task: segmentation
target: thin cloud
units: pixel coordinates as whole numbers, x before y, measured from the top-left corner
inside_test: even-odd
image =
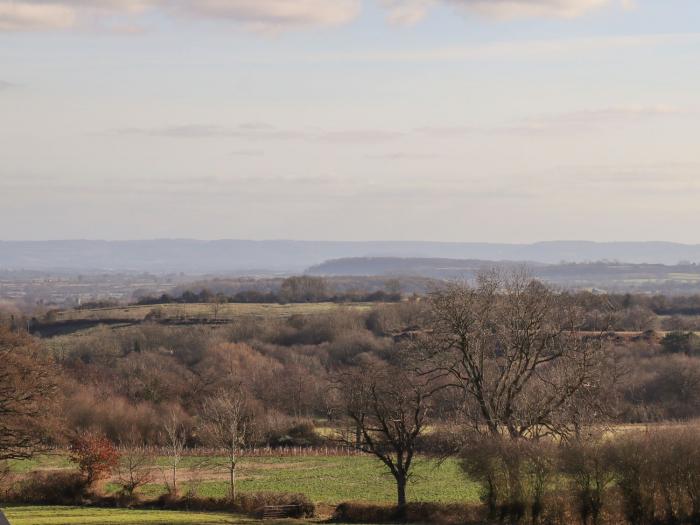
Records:
[[[490,17],[507,19],[529,17],[570,18],[578,17],[605,6],[618,5],[625,9],[630,9],[633,5],[632,0],[381,0],[388,13],[387,17],[390,22],[402,25],[413,25],[424,19],[431,9],[437,5],[449,6],[465,13],[474,13]]]
[[[243,157],[262,157],[265,155],[264,151],[260,150],[242,149],[244,150],[236,150],[230,153],[232,156]]]
[[[596,127],[602,125],[614,125],[635,124],[652,119],[689,116],[696,114],[694,110],[671,106],[659,105],[657,106],[630,106],[614,107],[592,110],[586,110],[547,116],[541,116],[524,119],[515,123],[511,126],[506,126],[505,130],[520,131],[539,131],[556,130],[568,128],[583,128]]]
[[[536,134],[559,133],[565,131],[584,131],[598,128],[602,126],[622,126],[630,124],[637,124],[654,119],[695,117],[698,113],[696,109],[662,105],[650,106],[625,106],[585,110],[556,114],[534,116],[493,125],[473,126],[429,126],[415,129],[414,133],[440,139],[447,139],[478,136],[489,134],[497,135],[502,134],[517,135],[521,134],[530,135]]]
[[[133,127],[116,129],[109,133],[119,135],[132,135],[156,137],[190,139],[227,138],[234,138],[254,140],[285,140],[303,138],[306,133],[299,131],[293,131],[279,130],[272,126],[259,124],[254,125],[245,124],[235,127],[229,127],[216,125],[186,124],[151,128],[143,128]]]
[[[280,129],[272,125],[261,123],[248,123],[233,127],[217,125],[190,124],[148,128],[130,127],[113,130],[106,134],[113,135],[158,137],[176,139],[196,139],[227,138],[254,141],[274,141],[295,140],[317,142],[342,143],[372,143],[389,141],[403,137],[405,133],[396,131],[373,129],[357,129],[324,131],[308,130]]]
[[[183,19],[199,18],[265,32],[274,32],[303,27],[331,27],[349,23],[357,19],[361,11],[363,0],[0,0],[0,31],[66,30],[90,25],[109,29],[130,27],[140,31],[140,26],[131,24],[111,26],[114,17],[142,17],[150,11]],[[421,21],[434,6],[441,5],[465,12],[500,18],[529,17],[557,17],[570,18],[580,16],[599,8],[611,5],[629,6],[632,0],[373,0],[385,8],[390,22],[402,25],[412,25]],[[108,19],[110,24],[100,26],[100,22]]]
[[[460,46],[441,47],[417,50],[375,51],[370,52],[317,54],[306,57],[307,62],[332,62],[407,63],[454,62],[469,61],[518,60],[571,60],[573,56],[601,52],[647,47],[695,45],[700,43],[700,33],[673,33],[671,34],[654,34],[568,38],[549,40],[506,41]]]
[[[370,144],[378,142],[392,141],[403,137],[405,134],[401,132],[380,130],[363,129],[365,130],[351,130],[335,131],[322,133],[315,138],[318,140],[335,143],[368,143]]]
[[[397,152],[392,153],[380,154],[375,154],[367,155],[367,158],[377,160],[403,161],[404,160],[427,160],[439,158],[439,155],[431,153],[419,153]]]
[[[349,22],[359,15],[361,5],[359,0],[155,0],[0,0],[0,31],[66,30],[84,26],[99,26],[101,21],[114,17],[138,17],[150,11],[186,18],[201,18],[240,25],[257,30],[272,31],[311,26],[334,26]],[[140,27],[130,25],[116,27]]]
[[[23,31],[62,30],[69,29],[101,20],[102,18],[117,15],[132,16],[140,14],[152,7],[162,0],[0,0],[0,31]]]
[[[9,82],[0,80],[0,91],[10,90],[8,89],[16,88],[17,86],[16,84]]]
[[[178,0],[169,2],[180,14],[197,16],[222,21],[228,21],[245,25],[257,30],[275,30],[293,27],[316,26],[332,26],[339,25],[349,22],[357,17],[360,11],[360,0],[354,0],[229,0]]]
[[[409,26],[414,25],[421,21],[426,15],[431,7],[435,6],[436,0],[381,0],[382,5],[387,9],[387,19],[393,24],[404,26]]]
[[[446,4],[490,16],[501,18],[534,17],[548,17],[571,18],[581,16],[591,11],[615,3],[611,0],[443,0]]]

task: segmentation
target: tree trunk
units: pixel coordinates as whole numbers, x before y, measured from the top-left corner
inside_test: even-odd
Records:
[[[230,497],[232,504],[235,500],[236,496],[236,490],[235,486],[236,478],[236,472],[235,470],[236,468],[234,464],[230,469]]]
[[[406,484],[407,486],[406,476],[401,473],[396,476],[397,488],[397,519],[404,521],[406,518],[406,507],[407,503],[406,494]]]

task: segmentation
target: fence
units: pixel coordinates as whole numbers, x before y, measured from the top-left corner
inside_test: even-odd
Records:
[[[261,458],[266,457],[328,457],[359,456],[364,454],[353,447],[331,446],[324,446],[322,447],[253,447],[242,450],[239,455],[241,457]],[[227,456],[228,452],[224,450],[204,447],[194,447],[186,449],[182,452],[182,456],[187,457],[214,457]],[[164,447],[145,447],[143,450],[149,454],[155,456],[169,456],[169,450]]]
[[[300,514],[301,506],[299,505],[283,505],[279,506],[265,506],[263,510],[263,514],[262,516],[263,520],[280,519],[292,517],[296,517]]]

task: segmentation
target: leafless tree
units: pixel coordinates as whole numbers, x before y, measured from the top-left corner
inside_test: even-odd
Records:
[[[204,434],[211,445],[225,452],[226,466],[229,476],[229,499],[234,502],[236,495],[236,475],[238,463],[242,450],[245,448],[252,424],[251,417],[246,405],[246,396],[240,385],[235,387],[221,390],[216,394],[205,399],[201,413]]]
[[[571,415],[577,413],[593,414],[602,413],[603,407],[573,410],[572,404],[589,403],[594,406],[600,399],[595,394],[600,386],[603,363],[603,331],[599,334],[584,333],[581,328],[585,320],[584,312],[567,293],[559,293],[519,272],[504,274],[496,271],[479,275],[475,285],[453,284],[433,295],[428,330],[416,336],[410,346],[415,365],[423,374],[445,382],[463,393],[467,420],[474,430],[500,435],[505,430],[512,438],[536,437],[546,434],[567,435],[573,431]]]
[[[117,469],[117,478],[124,494],[131,497],[137,489],[149,483],[153,480],[153,474],[154,456],[151,450],[146,446],[133,440],[129,440],[120,444],[120,460]]]
[[[27,334],[14,332],[7,328],[0,327],[0,460],[27,458],[47,447],[47,427],[53,416],[57,389],[56,379],[51,363],[42,353],[38,344]]]
[[[177,477],[178,469],[182,461],[186,444],[186,432],[181,420],[176,412],[172,411],[166,420],[163,426],[163,434],[162,438],[165,445],[166,459],[162,471],[166,486],[170,494],[174,496],[178,494],[178,484]]]
[[[431,386],[428,378],[419,376],[406,369],[368,357],[357,366],[339,373],[335,376],[341,412],[349,419],[349,431],[339,433],[338,439],[346,445],[375,456],[385,464],[396,481],[398,510],[400,518],[405,513],[407,484],[410,478],[418,440],[427,427],[430,410]]]
[[[282,284],[280,290],[280,295],[285,301],[294,302],[312,302],[325,300],[328,293],[327,284],[323,278],[308,276],[305,275],[301,276],[295,276],[287,278]]]

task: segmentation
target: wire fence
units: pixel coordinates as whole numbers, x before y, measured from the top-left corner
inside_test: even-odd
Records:
[[[328,457],[359,456],[364,454],[362,452],[352,447],[335,446],[305,447],[295,446],[297,447],[251,447],[240,451],[239,457],[261,458],[268,457]],[[228,451],[221,449],[202,447],[185,448],[181,453],[182,457],[219,457],[228,455]],[[146,447],[140,447],[143,452],[153,456],[167,456],[171,455],[171,451],[166,447],[160,447],[148,446]],[[125,447],[122,451],[129,450]]]

